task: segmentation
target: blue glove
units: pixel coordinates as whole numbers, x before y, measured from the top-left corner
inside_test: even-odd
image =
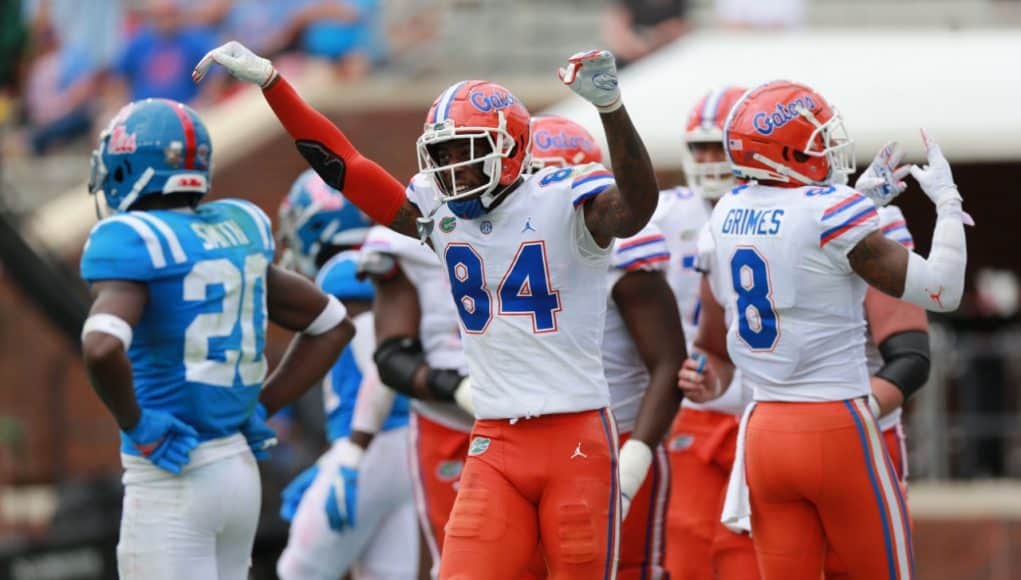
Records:
[[[190,451],[198,445],[198,434],[195,429],[163,411],[142,409],[138,423],[125,433],[142,455],[158,467],[174,474],[179,474],[188,462]]]
[[[330,489],[327,499],[325,508],[330,527],[335,531],[341,532],[349,527],[353,528],[356,523],[357,488],[358,472],[357,468],[341,466],[330,485]]]
[[[339,462],[339,466],[331,482],[325,508],[330,528],[337,532],[342,532],[347,528],[356,526],[357,485],[358,479],[358,467],[365,450],[347,439],[342,439],[335,444]]]
[[[302,498],[305,493],[318,475],[319,471],[318,465],[313,465],[298,475],[282,492],[282,501],[280,509],[280,514],[283,519],[288,522],[292,522]]]
[[[246,423],[242,425],[241,430],[257,460],[267,460],[270,456],[269,448],[275,446],[278,442],[275,431],[266,423],[268,413],[263,404],[259,403],[254,411],[249,417]]]

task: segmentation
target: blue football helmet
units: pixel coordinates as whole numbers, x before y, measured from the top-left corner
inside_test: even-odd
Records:
[[[146,99],[128,104],[119,111],[100,135],[98,146],[92,153],[89,191],[92,195],[102,190],[107,206],[114,212],[125,212],[141,197],[174,193],[194,193],[202,195],[208,192],[210,184],[212,145],[208,131],[196,112],[184,104],[166,99]]]
[[[327,246],[335,246],[344,249],[361,246],[372,223],[370,219],[336,189],[326,184],[314,170],[308,169],[297,178],[280,207],[278,237],[286,242],[287,247],[282,259],[282,265],[296,269],[309,276],[315,276],[317,269],[316,260],[321,250]]]

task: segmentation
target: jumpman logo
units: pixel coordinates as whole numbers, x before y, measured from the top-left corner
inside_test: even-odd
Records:
[[[537,230],[532,226],[531,221],[531,217],[529,216],[526,220],[526,222],[523,229],[522,229],[521,233],[524,233],[528,231],[536,232]]]
[[[938,291],[939,292],[934,293],[926,289],[925,289],[929,296],[932,301],[936,302],[943,309],[943,305],[941,300],[941,296],[944,290],[944,286],[941,286]]]
[[[572,460],[577,457],[587,458],[586,454],[582,452],[581,447],[581,442],[579,442],[574,452],[570,458]]]

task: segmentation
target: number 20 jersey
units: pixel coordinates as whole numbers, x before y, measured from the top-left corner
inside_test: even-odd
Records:
[[[266,271],[273,258],[274,245],[269,218],[255,205],[243,200],[222,200],[199,205],[195,211],[140,211],[118,214],[102,220],[91,231],[81,259],[81,275],[86,281],[127,280],[146,284],[149,296],[141,320],[133,329],[133,339],[129,352],[136,394],[140,407],[168,412],[198,430],[201,441],[236,434],[255,407],[266,372],[264,350],[267,321]],[[122,437],[122,452],[137,455],[137,450]]]
[[[426,216],[436,209],[430,240],[447,273],[461,324],[462,336],[472,378],[473,402],[478,419],[518,418],[598,409],[609,406],[609,395],[601,359],[610,248],[599,248],[585,225],[583,203],[613,185],[613,176],[599,163],[563,169],[548,168],[529,176],[492,211],[476,219],[460,219],[437,201],[432,179],[419,175],[409,184],[407,196]]]
[[[878,229],[879,221],[874,203],[846,186],[783,188],[751,184],[733,189],[719,201],[710,218],[708,246],[700,259],[708,259],[713,290],[720,303],[734,310],[727,334],[728,352],[759,401],[832,401],[864,396],[869,393],[869,375],[865,360],[863,303],[866,284],[851,268],[846,255],[865,236]]]

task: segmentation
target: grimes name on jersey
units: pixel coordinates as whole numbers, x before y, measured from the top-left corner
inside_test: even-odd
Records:
[[[722,225],[722,231],[723,235],[742,236],[777,236],[781,229],[784,209],[763,209],[733,208],[727,212]]]

